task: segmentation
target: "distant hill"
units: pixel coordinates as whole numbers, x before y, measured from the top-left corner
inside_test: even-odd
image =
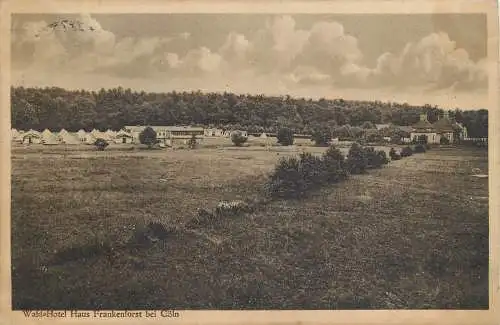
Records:
[[[57,130],[64,128],[70,131],[81,129],[120,129],[125,125],[198,125],[218,127],[228,129],[241,129],[250,132],[275,132],[281,126],[291,127],[295,133],[310,134],[315,128],[341,125],[362,126],[366,121],[372,124],[389,123],[400,125],[410,125],[418,121],[420,112],[427,112],[432,123],[444,111],[432,105],[412,106],[407,104],[387,103],[376,101],[356,101],[339,99],[329,100],[324,99],[314,100],[287,96],[239,95],[228,93],[178,92],[158,93],[135,92],[129,89],[117,88],[92,91],[79,90],[71,91],[60,88],[34,88],[12,87],[11,92],[12,127],[18,129]],[[488,115],[486,110],[457,110],[450,113],[452,118],[466,125],[472,137],[488,136]]]

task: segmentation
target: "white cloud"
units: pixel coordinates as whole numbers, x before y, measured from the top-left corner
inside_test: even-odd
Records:
[[[229,62],[240,65],[246,64],[248,59],[248,54],[252,49],[252,45],[245,35],[233,32],[228,34],[224,43],[220,48],[218,52]]]
[[[416,43],[408,43],[399,55],[388,53],[384,53],[378,58],[376,67],[369,73],[371,86],[396,84],[401,86],[424,85],[433,88],[444,88],[449,87],[453,84],[460,88],[472,88],[485,87],[487,80],[487,72],[484,61],[474,62],[470,59],[466,50],[456,47],[456,43],[450,39],[446,33],[434,33],[423,38]]]
[[[187,32],[178,34],[172,38],[150,37],[118,39],[111,31],[103,29],[99,22],[88,15],[83,15],[79,18],[86,30],[47,29],[47,22],[29,22],[13,35],[13,52],[15,75],[24,78],[35,75],[37,79],[46,78],[55,81],[59,75],[61,85],[80,82],[78,75],[99,74],[99,79],[126,84],[135,84],[140,81],[153,88],[157,84],[179,87],[209,89],[213,90],[230,88],[240,92],[287,92],[300,94],[303,89],[315,89],[319,93],[342,89],[370,88],[379,89],[395,86],[411,89],[446,89],[451,92],[484,87],[487,80],[487,61],[472,62],[466,50],[458,48],[455,42],[443,33],[431,34],[416,42],[410,42],[397,53],[383,53],[372,67],[366,66],[356,38],[348,34],[340,23],[329,21],[316,22],[310,28],[300,29],[293,18],[287,15],[276,17],[255,33],[228,33],[223,43],[212,49],[205,47],[194,48],[183,54],[177,53],[172,45],[173,38],[183,42],[192,36]]]
[[[293,70],[293,72],[286,76],[286,80],[299,84],[323,84],[331,79],[330,75],[319,72],[316,68],[309,66],[299,66]]]

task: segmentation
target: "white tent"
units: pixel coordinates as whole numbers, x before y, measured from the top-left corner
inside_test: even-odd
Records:
[[[86,137],[87,132],[82,129],[80,129],[76,134],[78,138],[81,142],[84,142]]]
[[[260,137],[263,138],[267,138],[267,137],[266,133],[262,133]]]
[[[60,130],[58,134],[58,136],[62,136],[61,137],[66,135],[69,134],[68,130],[67,132],[64,128]]]
[[[13,128],[12,130],[11,128],[11,139],[12,141],[16,141],[18,138],[20,134],[18,131],[19,130],[17,130]]]
[[[57,138],[54,134],[50,134],[52,135],[44,136],[42,139],[42,143],[45,145],[56,145],[60,143]]]
[[[50,145],[58,144],[59,142],[56,135],[53,134],[50,130],[46,129],[42,132],[41,137],[41,141],[43,144]]]
[[[94,129],[90,132],[93,137],[97,139],[98,138],[103,138],[103,133],[96,129]]]
[[[78,135],[66,132],[65,133],[61,132],[59,134],[59,141],[60,139],[61,143],[75,145],[81,143],[80,138],[79,140]]]
[[[86,144],[93,145],[97,139],[92,133],[89,133],[85,135],[85,137],[84,141]]]
[[[116,134],[117,134],[116,132],[109,129],[103,133],[103,138],[106,140],[112,141],[113,140],[116,138]]]
[[[41,135],[40,132],[31,129],[23,134],[22,135],[22,142],[26,144],[40,143],[41,139]]]
[[[50,130],[46,129],[43,131],[42,130],[41,136],[44,137],[48,137],[52,135],[52,132]]]
[[[18,131],[14,129],[15,131],[12,135],[12,141],[17,142],[22,142],[23,140],[23,135],[26,133],[22,130]]]

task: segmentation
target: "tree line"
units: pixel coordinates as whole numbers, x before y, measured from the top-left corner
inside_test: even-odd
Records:
[[[282,127],[290,128],[294,133],[313,134],[316,129],[333,129],[343,126],[365,128],[373,128],[374,124],[387,123],[406,126],[417,122],[422,112],[428,113],[430,122],[434,122],[444,111],[436,106],[427,105],[419,106],[387,102],[335,99],[331,100],[323,99],[316,100],[287,96],[239,95],[226,92],[222,93],[182,92],[154,93],[121,88],[102,89],[98,91],[76,90],[68,90],[56,87],[35,88],[11,87],[11,113],[12,127],[17,129],[56,130],[64,128],[69,131],[100,129],[111,129],[118,130],[127,125],[195,125],[233,130],[245,130],[251,133],[274,133]],[[466,126],[471,137],[486,137],[488,133],[488,113],[486,109],[472,110],[455,109],[449,115]]]

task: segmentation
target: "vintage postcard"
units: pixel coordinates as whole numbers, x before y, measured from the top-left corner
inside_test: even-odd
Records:
[[[498,154],[498,50],[498,14],[496,1],[268,1],[39,1],[0,1],[1,7],[2,237],[2,319],[11,323],[98,321],[209,323],[409,323],[494,324],[498,289]]]

